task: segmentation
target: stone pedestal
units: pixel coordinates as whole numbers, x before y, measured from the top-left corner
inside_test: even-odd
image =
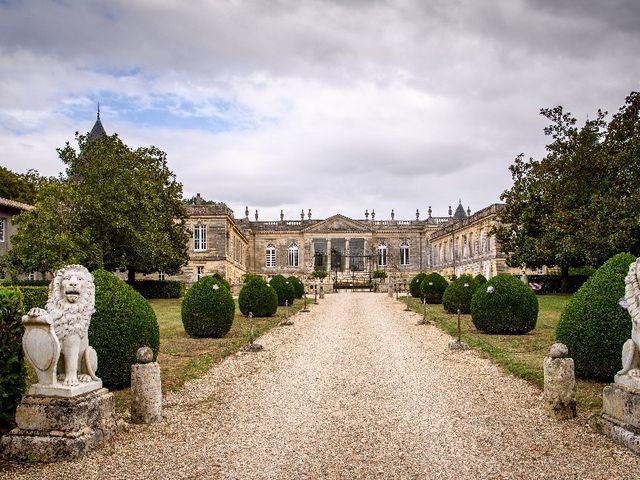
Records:
[[[26,395],[15,411],[17,427],[8,434],[0,438],[0,456],[20,461],[37,462],[52,462],[73,459],[80,457],[101,443],[115,431],[114,401],[113,396],[107,389],[104,388],[71,398],[31,395]]]
[[[629,389],[622,385],[619,385],[614,383],[604,388],[603,393],[603,412],[601,416],[595,416],[590,419],[590,426],[597,431],[610,437],[617,443],[626,447],[640,455],[640,392]]]
[[[572,358],[566,358],[568,351],[566,346],[560,343],[552,345],[550,355],[544,359],[544,406],[548,415],[560,420],[575,418],[576,414],[576,391],[574,362]]]
[[[132,395],[131,414],[131,422],[141,424],[148,424],[162,421],[162,395],[161,386],[160,367],[157,362],[142,364],[134,364],[131,368],[131,391]]]
[[[320,285],[319,296],[320,299],[324,299],[325,294],[324,291],[324,286],[322,285]]]

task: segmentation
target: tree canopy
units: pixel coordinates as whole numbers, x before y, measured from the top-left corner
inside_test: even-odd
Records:
[[[598,266],[618,252],[640,253],[640,94],[632,91],[617,114],[607,124],[606,113],[599,110],[593,119],[587,120],[582,127],[577,127],[575,118],[560,106],[550,109],[541,109],[541,113],[551,122],[543,132],[553,140],[546,147],[546,156],[540,160],[525,160],[521,153],[510,167],[514,185],[500,196],[506,203],[499,217],[502,225],[494,230],[503,250],[508,254],[507,262],[512,266],[539,267],[543,265],[560,267],[564,278],[568,276],[568,267],[587,265]]]
[[[16,173],[4,167],[0,166],[0,197],[24,203],[30,204],[34,202],[37,186],[40,179],[38,172],[34,170],[30,170],[25,174]]]
[[[69,143],[57,151],[67,170],[60,182],[51,182],[38,189],[34,209],[14,217],[19,231],[12,238],[13,248],[9,251],[7,259],[13,271],[51,271],[67,263],[81,263],[91,269],[128,270],[130,280],[136,272],[147,273],[161,271],[171,274],[177,273],[188,260],[187,246],[188,234],[186,227],[187,212],[182,201],[182,186],[168,168],[165,153],[153,146],[131,150],[116,134],[91,140],[86,135],[75,135],[80,149],[74,149]]]

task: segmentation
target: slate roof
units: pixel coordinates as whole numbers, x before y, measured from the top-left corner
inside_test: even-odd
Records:
[[[102,137],[107,135],[105,130],[101,122],[99,109],[98,108],[97,119],[90,133],[89,134],[89,140],[96,140]]]
[[[454,218],[459,219],[463,219],[467,218],[467,214],[464,209],[460,201],[459,204],[453,216]]]

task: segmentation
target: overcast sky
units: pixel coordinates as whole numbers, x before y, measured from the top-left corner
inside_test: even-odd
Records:
[[[417,208],[423,218],[430,204],[438,217],[459,200],[474,211],[494,203],[511,183],[508,167],[520,152],[539,158],[544,152],[543,118],[538,109],[561,104],[582,122],[599,108],[615,113],[631,91],[640,89],[640,2],[636,0],[520,0],[274,1],[172,0],[56,1],[0,0],[0,164],[19,173],[33,168],[48,176],[64,170],[55,149],[93,126],[99,101],[103,125],[109,134],[116,132],[131,147],[154,145],[167,152],[169,164],[188,197],[200,192],[205,198],[225,202],[242,218],[246,205],[263,220],[276,220],[282,208],[287,219],[299,219],[300,209],[312,209],[314,219],[340,213],[356,219],[375,208],[377,219],[388,219],[393,207],[397,219],[413,219]]]

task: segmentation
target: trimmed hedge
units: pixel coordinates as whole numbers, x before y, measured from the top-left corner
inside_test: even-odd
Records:
[[[442,297],[448,285],[447,280],[442,276],[436,272],[425,275],[421,282],[420,287],[421,296],[425,301],[426,303],[433,304],[440,304],[442,301]]]
[[[303,297],[305,289],[304,290],[304,285],[298,278],[294,276],[291,276],[287,278],[291,285],[293,285],[295,294],[295,298],[299,299]]]
[[[48,299],[49,287],[43,286],[20,286],[19,289],[22,293],[23,297],[23,313],[27,313],[32,308],[44,308]]]
[[[144,297],[148,299],[155,298],[179,298],[183,295],[185,287],[184,282],[173,280],[166,280],[162,281],[158,280],[143,280],[141,281],[136,281],[130,284],[134,289]]]
[[[186,333],[192,337],[221,338],[227,334],[231,327],[235,313],[235,304],[230,291],[218,276],[211,275],[201,278],[187,290],[182,301],[181,310],[182,322]]]
[[[287,300],[289,305],[292,305],[295,295],[294,287],[283,275],[277,275],[272,277],[269,283],[274,290],[275,290],[278,297],[278,306],[284,306]]]
[[[15,415],[15,411],[26,388],[26,377],[23,358],[22,341],[24,330],[21,320],[21,315],[23,311],[22,294],[17,288],[0,288],[0,430],[10,427]]]
[[[571,299],[565,307],[556,328],[556,339],[568,346],[570,355],[574,359],[576,374],[583,377],[605,380],[611,380],[615,373],[622,368],[621,357],[623,343],[630,338],[632,325],[630,314],[617,303],[625,294],[625,280],[630,264],[635,261],[635,257],[627,253],[621,253],[611,258],[601,266]]]
[[[547,293],[561,293],[561,275],[527,275],[528,282],[541,285],[541,289],[537,292],[542,294]],[[579,289],[590,277],[589,275],[579,274],[581,275],[569,275],[569,293],[576,293]]]
[[[0,286],[7,287],[14,286],[19,287],[28,286],[32,287],[37,286],[48,286],[51,282],[48,280],[5,280],[0,282]]]
[[[412,297],[417,298],[421,298],[421,293],[420,289],[422,280],[428,275],[422,272],[414,276],[411,281],[409,285],[409,290]]]
[[[499,274],[477,289],[472,298],[471,305],[471,312],[472,320],[476,328],[483,332],[493,334],[526,334],[535,328],[539,309],[537,297],[531,289],[516,277],[509,274]]]
[[[270,317],[276,313],[278,306],[278,296],[274,289],[271,287],[260,277],[256,276],[247,280],[240,291],[238,301],[240,310],[243,315],[247,316],[251,311],[254,317]]]
[[[92,317],[89,329],[89,343],[96,350],[98,358],[98,369],[96,373],[102,380],[105,386],[113,389],[124,388],[130,386],[130,369],[132,364],[136,363],[136,352],[140,347],[149,346],[153,351],[155,360],[159,347],[159,329],[155,313],[146,300],[128,284],[111,273],[101,269],[93,272],[95,287],[95,312]]]
[[[470,311],[471,300],[474,293],[480,284],[470,275],[463,274],[447,286],[442,297],[442,304],[445,310],[449,313],[457,313],[458,309],[464,314],[468,314]]]

